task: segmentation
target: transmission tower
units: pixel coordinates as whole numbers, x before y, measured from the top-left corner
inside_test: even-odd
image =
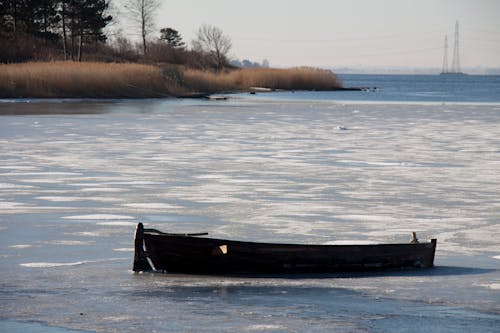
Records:
[[[445,35],[444,44],[444,51],[443,62],[442,73],[448,73],[448,39],[447,35]]]
[[[461,72],[460,68],[459,49],[459,24],[457,20],[456,23],[455,28],[454,45],[453,54],[452,67],[451,72],[455,73],[459,73]]]

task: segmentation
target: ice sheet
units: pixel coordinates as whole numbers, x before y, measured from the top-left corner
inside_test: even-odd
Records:
[[[500,112],[488,105],[369,104],[275,101],[271,103],[231,101],[225,104],[204,102],[150,101],[137,104],[120,103],[105,105],[111,112],[78,115],[2,116],[0,127],[0,260],[7,269],[0,271],[0,311],[5,318],[40,321],[52,325],[98,331],[195,331],[202,326],[215,331],[302,331],[331,332],[332,327],[345,332],[380,332],[417,329],[427,330],[496,332],[499,320],[499,220]],[[131,274],[134,234],[137,223],[169,232],[209,232],[211,236],[244,240],[320,244],[408,242],[414,230],[421,241],[437,237],[436,268],[429,271],[393,272],[371,275],[359,274],[293,278],[250,278]],[[136,112],[140,104],[145,112]]]

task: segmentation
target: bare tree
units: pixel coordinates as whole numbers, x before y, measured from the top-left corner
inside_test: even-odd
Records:
[[[232,43],[230,38],[222,32],[222,30],[214,26],[203,24],[199,29],[197,33],[197,39],[192,42],[193,47],[196,51],[200,51],[208,54],[218,70],[221,70],[227,62],[227,56],[232,46]]]
[[[160,0],[125,0],[124,7],[128,10],[131,21],[132,19],[140,28],[142,42],[143,52],[145,55],[147,52],[147,39],[149,34],[154,31],[155,21],[154,23],[155,14],[156,10],[160,7]]]

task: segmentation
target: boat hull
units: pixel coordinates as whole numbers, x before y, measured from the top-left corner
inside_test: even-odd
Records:
[[[211,238],[153,233],[144,228],[141,232],[139,225],[136,235],[136,250],[134,262],[134,271],[159,271],[175,273],[208,274],[282,274],[305,273],[329,273],[334,272],[379,270],[395,268],[424,268],[433,266],[436,244],[436,240],[424,243],[360,245],[306,245],[245,242]]]

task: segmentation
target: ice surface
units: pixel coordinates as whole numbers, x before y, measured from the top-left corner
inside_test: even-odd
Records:
[[[498,332],[500,321],[500,241],[499,215],[500,117],[497,106],[411,103],[337,103],[333,101],[230,101],[224,103],[159,100],[155,101],[78,104],[79,115],[71,111],[75,104],[27,103],[23,107],[43,114],[43,108],[70,109],[68,114],[2,116],[0,124],[0,261],[5,269],[0,272],[0,311],[2,318],[40,322],[55,326],[103,332],[170,331],[259,331],[362,332],[410,331],[471,332]],[[139,221],[150,227],[173,232],[209,232],[211,236],[244,240],[322,244],[409,242],[413,230],[421,241],[437,237],[436,269],[372,274],[339,274],[328,276],[244,278],[146,274],[131,274],[134,230]],[[16,103],[4,103],[0,108],[17,108]]]
[[[69,202],[80,201],[89,200],[85,197],[79,197],[61,196],[40,196],[38,197],[35,198],[37,199],[49,201],[58,202]]]
[[[8,246],[11,248],[15,248],[19,249],[28,248],[32,247],[34,245],[28,244],[19,244],[15,245]]]
[[[165,210],[183,208],[180,206],[170,204],[160,203],[162,202],[158,203],[132,203],[122,204],[122,206],[131,208],[144,209],[154,209]]]
[[[64,219],[75,220],[121,220],[134,219],[134,217],[133,216],[123,215],[103,214],[89,214],[87,215],[66,216],[62,218]]]
[[[50,268],[55,267],[72,266],[81,265],[91,262],[89,261],[79,261],[75,262],[63,263],[41,262],[21,263],[20,266],[32,268]]]
[[[114,249],[113,250],[113,251],[122,252],[133,252],[134,250],[134,248],[116,248]]]
[[[482,286],[495,290],[500,290],[500,283],[492,283],[490,284],[484,284],[480,286]]]
[[[96,223],[97,225],[108,226],[125,226],[129,227],[132,226],[136,226],[137,224],[136,222],[132,222],[114,221],[110,221],[108,222],[100,222]]]

